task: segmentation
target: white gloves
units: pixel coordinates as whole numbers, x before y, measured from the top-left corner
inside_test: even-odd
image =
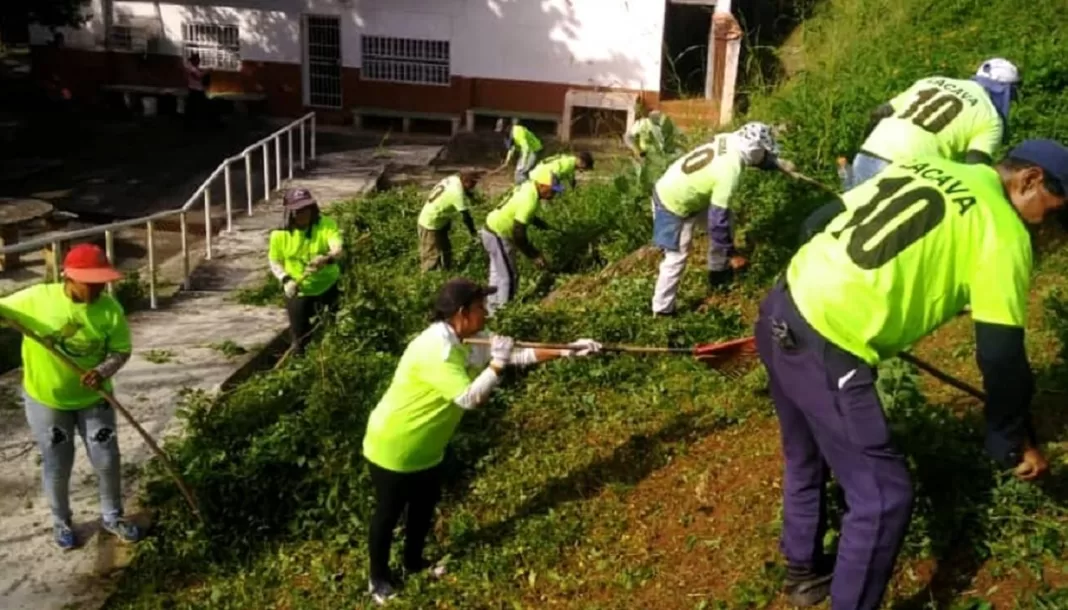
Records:
[[[284,293],[287,298],[293,298],[297,295],[298,289],[298,285],[296,281],[289,279],[283,285]]]
[[[590,339],[580,339],[569,344],[571,350],[563,353],[563,357],[572,357],[574,356],[583,357],[598,353],[602,349],[602,345],[597,341]]]
[[[491,339],[490,349],[491,355],[491,363],[500,369],[507,366],[511,358],[512,352],[514,345],[514,339],[505,336],[495,335]]]

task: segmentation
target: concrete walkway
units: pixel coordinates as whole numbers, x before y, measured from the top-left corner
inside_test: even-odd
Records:
[[[136,312],[129,317],[135,347],[132,359],[116,377],[117,398],[157,440],[181,433],[180,422],[174,418],[183,391],[190,389],[214,392],[257,355],[258,350],[277,339],[287,329],[283,310],[245,306],[232,301],[233,292],[264,277],[268,232],[279,225],[282,211],[277,197],[250,216],[237,217],[233,233],[217,237],[212,259],[196,266],[190,291],[179,294],[161,310]],[[104,602],[119,568],[127,564],[130,551],[111,536],[99,534],[96,482],[82,448],[78,450],[70,487],[76,528],[85,546],[69,553],[58,550],[52,543],[49,509],[41,491],[39,458],[17,399],[19,376],[10,374],[0,379],[0,609],[57,610],[64,608],[98,608]],[[440,146],[396,146],[387,151],[369,149],[321,155],[311,171],[291,183],[307,187],[324,203],[355,197],[373,190],[387,163],[424,166],[440,152]],[[134,505],[140,467],[152,454],[130,425],[119,424],[128,511],[135,520],[142,520]],[[246,355],[230,358],[215,346],[228,341],[247,349]],[[180,271],[181,261],[174,260],[160,265],[163,278]]]

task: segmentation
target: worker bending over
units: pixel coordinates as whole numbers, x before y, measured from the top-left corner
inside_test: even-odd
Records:
[[[469,210],[469,200],[478,182],[478,174],[472,171],[464,171],[441,180],[429,193],[417,221],[421,270],[425,272],[437,269],[449,270],[452,265],[452,250],[449,232],[452,222],[456,215],[460,215],[465,226],[472,237],[477,236],[473,219]]]
[[[1023,480],[1033,480],[1049,468],[1038,446],[1029,410],[1035,385],[1024,344],[1032,261],[1030,226],[1036,226],[1064,207],[1068,170],[1068,149],[1050,140],[1028,140],[1016,147],[996,166],[953,162],[935,155],[893,163],[844,195],[845,209],[796,253],[779,283],[762,302],[755,330],[759,353],[769,377],[770,389],[780,424],[785,469],[782,550],[788,562],[787,593],[794,605],[813,606],[830,594],[832,610],[876,610],[880,605],[910,520],[914,492],[905,457],[896,449],[876,388],[876,367],[926,336],[970,305],[975,327],[977,358],[985,389],[986,451]],[[844,490],[847,505],[833,574],[823,550],[828,468]]]

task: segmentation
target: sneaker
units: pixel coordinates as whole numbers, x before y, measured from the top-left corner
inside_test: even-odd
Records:
[[[141,538],[141,532],[139,527],[135,524],[120,518],[113,521],[103,521],[103,529],[119,538],[125,542],[138,542]]]
[[[821,575],[812,572],[802,576],[787,576],[784,586],[784,592],[790,605],[799,607],[812,607],[820,604],[829,596],[833,575],[829,573]]]
[[[396,598],[396,593],[392,585],[389,582],[370,580],[368,590],[374,602],[378,605],[385,605],[391,599]]]
[[[55,524],[53,533],[54,541],[59,548],[63,550],[71,550],[75,548],[77,543],[76,537],[69,523],[62,523],[60,524]]]

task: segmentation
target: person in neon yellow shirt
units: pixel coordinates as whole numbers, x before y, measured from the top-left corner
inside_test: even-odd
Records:
[[[489,299],[489,310],[491,315],[502,306],[514,298],[519,279],[515,250],[517,249],[533,261],[536,267],[544,269],[548,264],[539,251],[531,244],[527,232],[528,225],[548,230],[549,225],[537,215],[542,201],[550,200],[564,189],[555,175],[549,175],[517,185],[503,195],[497,208],[488,214],[484,228],[480,232],[480,238],[489,258],[489,284],[499,288]]]
[[[105,293],[106,284],[121,279],[121,274],[113,268],[100,248],[89,243],[72,247],[64,259],[64,282],[34,285],[0,299],[0,321],[13,320],[47,341],[56,349],[76,362],[86,373],[80,376],[35,340],[24,337],[21,348],[23,371],[23,400],[28,423],[41,454],[44,488],[52,512],[54,542],[64,550],[76,548],[78,541],[72,527],[69,487],[74,458],[76,434],[81,436],[97,475],[103,528],[126,542],[135,542],[141,538],[139,527],[123,518],[121,479],[121,462],[115,413],[96,390],[114,391],[111,378],[129,359],[132,349],[130,331],[122,306],[110,295]]]
[[[688,258],[694,227],[700,214],[706,214],[710,244],[708,258],[710,288],[717,288],[729,282],[733,273],[747,266],[747,260],[737,254],[734,247],[730,208],[730,202],[744,166],[777,170],[798,177],[793,164],[778,157],[779,148],[768,125],[752,121],[735,132],[717,135],[711,142],[699,146],[674,162],[655,184],[652,200],[654,244],[664,252],[652,301],[653,315],[669,316],[674,314],[677,291]]]
[[[271,231],[268,256],[271,273],[283,284],[291,338],[291,350],[296,354],[302,354],[311,338],[313,317],[322,314],[333,306],[339,295],[337,284],[340,274],[339,262],[343,246],[342,236],[334,220],[323,215],[310,191],[304,188],[294,188],[287,191],[283,198],[285,220],[282,230]]]
[[[488,335],[483,331],[488,315],[485,301],[497,288],[481,286],[462,277],[447,281],[437,296],[432,324],[409,343],[399,361],[392,382],[370,414],[363,442],[363,453],[367,460],[375,495],[375,508],[369,531],[370,578],[369,591],[376,603],[382,604],[395,595],[389,561],[393,532],[402,512],[407,509],[404,555],[404,570],[410,574],[430,568],[422,554],[431,525],[435,506],[440,496],[440,467],[446,448],[466,411],[478,408],[487,401],[506,367],[526,367],[558,358],[593,355],[601,349],[600,343],[585,338],[569,344],[570,350],[515,348],[512,338]],[[489,339],[489,346],[467,344],[463,340],[474,337]],[[443,575],[443,566],[434,566],[430,573],[434,578]]]
[[[472,237],[477,236],[474,222],[468,207],[468,201],[478,182],[478,175],[472,171],[465,171],[441,180],[429,193],[417,221],[420,246],[421,271],[425,272],[437,269],[449,269],[452,265],[452,250],[449,232],[453,218],[459,214]]]
[[[529,178],[529,173],[536,165],[542,150],[542,144],[535,134],[516,120],[514,120],[505,139],[506,157],[501,167],[509,166],[514,156],[518,155],[516,163],[514,178],[516,184],[520,184]],[[501,132],[504,128],[504,122],[502,118],[497,124],[497,131]]]
[[[591,153],[584,151],[577,154],[557,154],[544,159],[530,172],[530,180],[545,182],[551,180],[551,176],[555,175],[561,183],[569,185],[573,190],[576,186],[576,173],[588,171],[593,169],[594,161]]]
[[[1032,264],[1030,228],[1065,210],[1065,188],[1068,183],[1068,149],[1053,140],[1028,140],[1016,147],[997,166],[959,163],[933,155],[894,163],[844,195],[845,210],[800,248],[788,265],[785,276],[762,302],[755,330],[758,350],[769,377],[771,394],[780,423],[785,461],[783,551],[788,563],[787,594],[794,605],[814,605],[830,594],[832,610],[875,610],[879,607],[910,520],[913,492],[905,457],[895,448],[876,388],[876,365],[908,348],[969,306],[975,326],[977,357],[985,388],[986,449],[991,456],[1023,480],[1033,480],[1049,468],[1037,444],[1029,412],[1034,383],[1024,343]],[[822,552],[827,465],[849,499],[833,574]]]
[[[1002,58],[992,58],[983,62],[974,76],[967,80],[937,76],[920,79],[908,89],[873,111],[863,143],[846,173],[843,187],[848,190],[874,177],[890,163],[922,156],[935,156],[970,163],[992,164],[991,158],[998,146],[1007,139],[1010,108],[1020,82],[1017,66]],[[803,224],[802,240],[843,210],[841,202],[832,201],[812,214]]]
[[[663,117],[662,112],[653,110],[645,117],[640,118],[633,122],[624,135],[624,143],[631,152],[638,158],[645,158],[649,152],[663,153],[665,144],[662,131]]]

